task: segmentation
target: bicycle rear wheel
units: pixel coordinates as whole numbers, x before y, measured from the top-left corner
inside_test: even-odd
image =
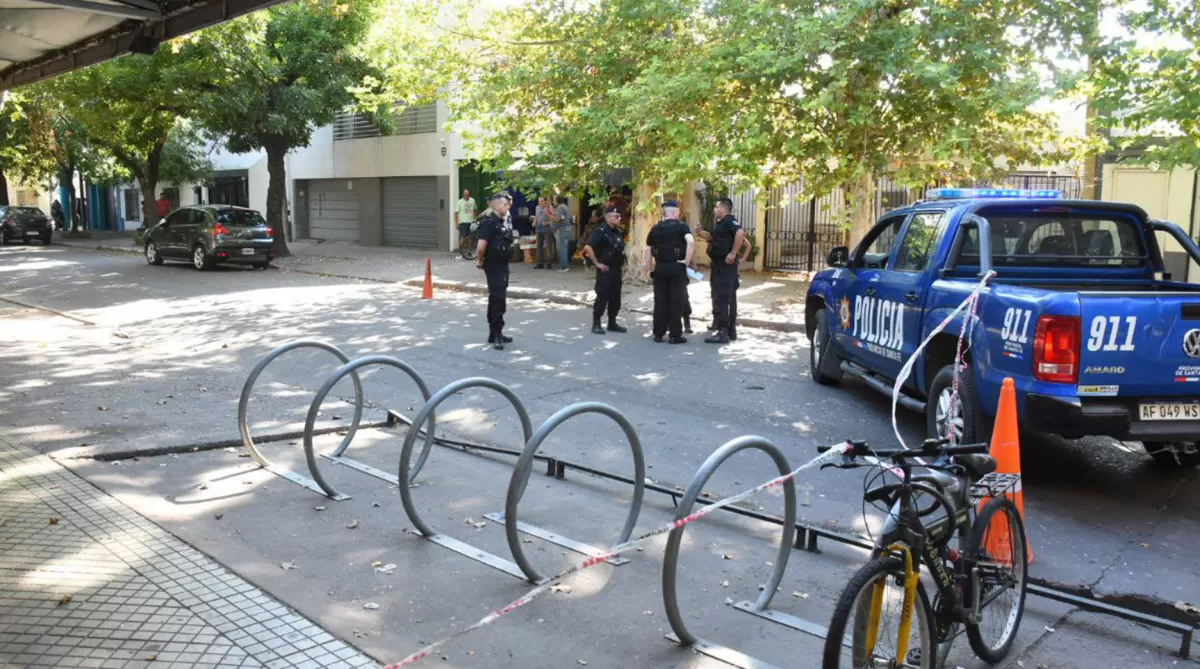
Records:
[[[932,622],[932,610],[923,587],[919,582],[906,651],[903,658],[896,658],[904,594],[904,566],[901,560],[889,556],[872,560],[860,569],[850,581],[841,595],[831,621],[824,648],[822,669],[876,669],[880,667],[903,667],[907,669],[935,669],[937,651]],[[872,622],[872,605],[878,587],[882,588],[877,615]]]
[[[466,239],[466,241],[461,243],[460,246],[459,252],[462,258],[466,260],[475,260],[477,253],[477,239],[475,235],[472,235]]]
[[[1023,613],[1027,586],[1027,546],[1024,526],[1015,504],[1007,498],[996,498],[987,502],[977,515],[974,523],[967,555],[976,561],[976,568],[979,572],[978,592],[975,592],[975,579],[968,579],[966,603],[972,607],[977,599],[981,600],[978,623],[965,625],[971,647],[978,657],[990,663],[998,663],[1006,657],[1015,639]]]

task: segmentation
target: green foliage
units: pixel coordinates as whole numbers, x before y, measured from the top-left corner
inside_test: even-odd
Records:
[[[1116,148],[1145,148],[1141,161],[1169,168],[1182,165],[1200,168],[1200,15],[1200,5],[1191,0],[1153,0],[1149,2],[1122,7],[1121,22],[1131,32],[1127,36],[1108,40],[1098,45],[1090,77],[1080,87],[1092,95],[1097,114],[1097,125],[1111,133]]]
[[[196,128],[186,121],[181,120],[172,132],[163,148],[159,172],[160,182],[177,186],[194,183],[206,184],[212,181],[213,166],[208,153],[204,151],[202,140]]]
[[[1013,165],[1061,158],[1050,117],[1029,109],[1053,90],[1053,78],[1036,76],[1052,45],[1059,56],[1078,39],[1080,16],[1075,8],[1047,0],[863,0],[848,3],[825,0],[612,0],[604,2],[529,0],[488,15],[443,2],[441,42],[456,49],[425,68],[446,92],[454,120],[465,129],[469,145],[491,169],[506,169],[509,181],[531,186],[596,183],[605,171],[632,166],[639,182],[671,190],[689,181],[720,180],[735,188],[768,187],[802,178],[813,195],[887,171],[912,184],[934,179],[989,178]],[[401,52],[412,35],[398,32],[394,49]]]

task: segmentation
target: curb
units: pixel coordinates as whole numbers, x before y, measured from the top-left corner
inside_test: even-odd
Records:
[[[89,455],[76,455],[63,458],[68,460],[81,459],[89,459],[104,462],[118,461],[135,458],[150,457],[208,451],[233,447],[241,449],[244,445],[242,438],[233,438],[223,440],[206,442],[195,444],[186,444],[118,451]],[[305,432],[302,430],[289,432],[261,435],[255,439],[255,444],[259,445],[288,440],[303,439]],[[345,425],[325,428],[315,429],[312,435],[319,436],[347,431]],[[381,421],[359,423],[358,430],[386,427],[386,422]]]
[[[129,248],[106,245],[80,243],[73,241],[67,241],[55,240],[55,245],[73,248],[132,255],[141,256],[142,252],[134,248],[130,247]]]

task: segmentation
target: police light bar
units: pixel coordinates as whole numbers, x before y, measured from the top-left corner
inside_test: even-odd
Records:
[[[939,200],[985,198],[1025,198],[1062,199],[1062,192],[1057,190],[1000,189],[956,188],[937,188],[928,191],[927,196],[928,200]]]

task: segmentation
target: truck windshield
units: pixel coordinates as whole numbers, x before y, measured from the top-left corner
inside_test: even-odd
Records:
[[[1123,216],[1088,213],[1084,215],[1064,214],[1006,214],[986,216],[990,226],[992,263],[995,267],[1026,266],[1142,268],[1147,266],[1149,259],[1137,221]],[[970,225],[962,229],[963,239],[956,266],[979,266],[978,226]]]

